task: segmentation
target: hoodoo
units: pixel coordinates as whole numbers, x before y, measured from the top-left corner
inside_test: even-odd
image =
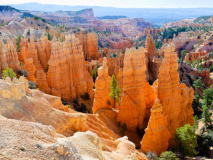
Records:
[[[194,91],[192,88],[188,88],[184,83],[180,84],[180,80],[178,71],[177,54],[173,51],[175,51],[175,45],[172,43],[166,47],[164,51],[165,53],[165,57],[161,66],[159,72],[158,80],[153,84],[157,94],[157,98],[154,105],[151,110],[151,117],[149,121],[147,129],[145,130],[145,134],[142,140],[141,144],[141,148],[143,152],[154,151],[158,154],[164,151],[166,151],[169,146],[174,146],[174,137],[177,128],[181,127],[188,123],[188,124],[193,125],[194,121],[193,116],[192,102],[194,98]]]

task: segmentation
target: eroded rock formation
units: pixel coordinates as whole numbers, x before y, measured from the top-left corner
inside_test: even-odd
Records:
[[[107,60],[105,57],[103,61],[103,65],[102,67],[98,69],[98,76],[96,80],[95,87],[96,88],[94,100],[93,109],[93,113],[96,113],[98,109],[104,108],[105,109],[112,109],[111,100],[110,95],[109,97],[110,89],[110,81],[111,79],[109,75],[108,74]]]
[[[69,35],[71,36],[66,36],[66,40],[63,43],[54,41],[52,45],[52,50],[51,54],[50,59],[48,62],[49,68],[47,74],[47,78],[48,84],[51,90],[51,94],[55,95],[55,91],[59,95],[64,99],[69,101],[77,96],[80,96],[86,93],[88,93],[91,99],[93,98],[93,93],[92,89],[94,84],[92,78],[89,73],[86,69],[84,58],[81,45],[79,45],[79,40],[73,35]]]
[[[158,77],[159,73],[159,69],[161,65],[162,61],[162,57],[160,57],[160,56],[156,51],[155,44],[154,44],[152,35],[150,33],[150,29],[148,29],[148,33],[146,39],[145,45],[146,57],[145,55],[147,70],[147,74],[146,72],[147,80],[152,84]]]
[[[192,63],[193,60],[197,60],[204,56],[205,56],[209,53],[205,52],[202,53],[198,52],[190,52],[192,53],[187,53],[184,61],[186,62],[191,61]]]
[[[16,49],[14,46],[13,42],[8,38],[7,40],[7,44],[4,44],[2,37],[0,40],[0,70],[1,72],[7,68],[8,67],[13,69],[13,71],[17,73],[20,68],[20,64],[18,60],[18,57]]]
[[[23,65],[23,69],[27,71],[28,71],[28,78],[27,76],[28,80],[35,82],[36,82],[35,74],[36,70],[36,68],[33,63],[33,59],[31,58],[26,58],[25,60],[25,64]]]
[[[90,33],[86,32],[79,32],[75,34],[77,36],[75,37],[79,39],[79,44],[82,45],[84,54],[84,58],[89,61],[93,60],[97,60],[102,57],[102,55],[98,50],[98,35],[94,32]]]
[[[62,103],[59,97],[52,96],[45,94],[38,90],[32,90],[28,89],[28,82],[24,77],[20,77],[20,79],[13,78],[13,81],[9,77],[5,81],[0,79],[0,123],[1,141],[4,142],[4,149],[8,151],[8,148],[11,152],[11,146],[19,146],[12,149],[13,150],[11,154],[21,158],[30,157],[32,156],[27,153],[23,155],[23,150],[27,150],[27,145],[31,149],[36,149],[42,147],[42,152],[38,152],[43,154],[47,157],[54,157],[56,158],[61,157],[70,159],[74,157],[78,159],[92,158],[116,160],[117,159],[125,159],[132,157],[136,159],[147,160],[144,154],[136,150],[134,144],[125,138],[117,139],[120,137],[109,129],[109,128],[103,121],[99,119],[97,115],[78,113],[65,107]],[[34,157],[39,159],[43,157],[35,152]],[[109,125],[110,123],[110,119],[108,119]],[[7,137],[7,141],[5,141],[5,137]],[[39,143],[36,148],[34,146]]]
[[[170,146],[174,146],[174,137],[177,128],[181,127],[188,123],[192,126],[194,122],[193,117],[193,110],[191,106],[194,98],[194,92],[192,88],[188,88],[184,83],[180,84],[180,80],[178,71],[177,54],[173,51],[175,51],[175,44],[171,44],[165,48],[165,57],[159,71],[158,80],[154,84],[155,89],[157,94],[157,99],[151,111],[151,117],[149,121],[147,129],[145,130],[145,134],[142,140],[141,144],[141,148],[143,152],[154,151],[159,155],[160,153],[164,151]],[[159,136],[163,137],[162,140]],[[149,140],[152,136],[151,141]]]
[[[136,131],[137,128],[142,129],[147,126],[144,123],[146,109],[151,107],[154,103],[155,99],[155,94],[151,87],[146,80],[146,76],[145,73],[146,69],[145,60],[145,49],[142,47],[137,50],[135,48],[127,49],[125,55],[124,59],[123,78],[123,92],[121,102],[118,113],[117,120],[122,125],[125,123],[127,126],[128,130]]]
[[[29,72],[29,76],[28,79],[35,82],[37,79],[37,84],[40,90],[52,95],[59,96],[63,99],[67,101],[71,101],[76,98],[87,93],[92,101],[93,97],[93,82],[92,78],[86,68],[86,64],[82,50],[82,46],[79,44],[79,40],[73,35],[67,35],[64,42],[59,42],[54,38],[52,42],[47,39],[47,36],[43,35],[40,39],[35,40],[35,36],[31,36],[29,44],[27,39],[23,39],[20,45],[21,53],[20,57],[24,64],[23,68]]]

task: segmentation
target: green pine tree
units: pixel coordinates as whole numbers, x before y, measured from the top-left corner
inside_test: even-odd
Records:
[[[6,79],[6,77],[10,77],[11,79],[15,77],[16,77],[16,73],[14,72],[12,68],[7,67],[7,69],[5,70],[3,70],[3,74],[2,79]]]
[[[212,124],[211,116],[210,115],[209,108],[205,105],[203,105],[202,108],[202,118],[204,119],[202,119],[205,124],[205,125],[207,128],[211,126]]]
[[[198,128],[198,122],[199,124],[197,115],[195,115],[194,118],[194,123],[193,128],[195,132]]]
[[[196,134],[193,128],[188,124],[187,124],[183,127],[181,127],[176,130],[175,140],[177,145],[178,150],[182,152],[184,156],[187,156],[192,157],[196,155],[197,154],[199,153],[195,150],[196,149],[194,148],[198,146],[197,141],[197,139]]]
[[[203,101],[205,105],[209,108],[212,106],[213,96],[213,89],[209,88],[205,90],[204,89],[203,96],[204,100]]]
[[[198,78],[195,82],[194,80],[193,87],[195,87],[196,93],[199,89],[200,90],[204,88],[204,84],[202,82],[200,77],[199,80]]]
[[[117,83],[117,79],[116,81],[115,75],[112,75],[111,81],[110,84],[110,92],[111,90],[110,94],[109,94],[114,103],[113,102],[114,106],[112,107],[115,107],[116,103],[116,102],[120,103],[121,95],[121,91],[118,86]]]
[[[97,69],[95,67],[92,71],[92,75],[94,83],[95,83],[97,76]]]

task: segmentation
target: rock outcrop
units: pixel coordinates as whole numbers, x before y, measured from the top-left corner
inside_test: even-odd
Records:
[[[84,54],[84,58],[89,61],[93,60],[97,60],[102,57],[102,55],[98,50],[98,35],[94,32],[90,33],[86,32],[79,32],[75,34],[76,38],[80,39],[79,40],[79,44],[82,45]]]
[[[17,157],[24,158],[33,156],[27,153],[23,154],[23,150],[30,150],[34,148],[36,151],[33,157],[35,158],[42,159],[42,154],[46,157],[65,158],[76,158],[80,159],[91,158],[108,159],[112,160],[121,159],[127,159],[130,157],[137,159],[147,160],[144,154],[136,150],[135,149],[135,145],[126,139],[117,139],[120,137],[109,129],[107,125],[103,121],[99,119],[97,115],[79,113],[67,108],[63,105],[59,97],[52,96],[45,94],[38,90],[32,90],[28,89],[28,82],[24,77],[20,77],[20,79],[13,78],[13,80],[6,78],[6,80],[0,80],[0,126],[1,140],[5,145],[0,150],[4,149]],[[42,150],[37,154],[38,148],[42,146]],[[8,139],[5,141],[5,136]],[[11,147],[12,146],[19,146],[17,147]],[[108,121],[110,123],[109,118]],[[85,132],[87,133],[80,133]]]
[[[194,122],[193,117],[193,110],[191,106],[194,98],[194,92],[192,88],[188,88],[184,83],[180,84],[180,80],[178,71],[177,54],[173,51],[175,51],[175,44],[171,44],[165,48],[165,57],[159,71],[158,80],[154,84],[155,89],[157,94],[157,98],[154,105],[151,110],[151,117],[149,121],[147,129],[145,130],[145,134],[142,140],[141,145],[141,149],[143,152],[154,151],[159,155],[160,153],[164,151],[169,147],[174,146],[174,137],[177,128],[181,127],[188,123],[192,126]],[[164,138],[160,138],[160,136]]]
[[[37,70],[36,73],[36,77],[37,85],[39,89],[40,90],[45,93],[50,94],[50,89],[48,85],[46,75],[44,71],[42,70]]]
[[[76,98],[87,93],[92,101],[93,97],[93,82],[92,78],[86,68],[86,64],[82,50],[82,46],[79,44],[79,40],[73,35],[67,35],[64,42],[58,42],[54,37],[53,41],[49,41],[46,36],[42,35],[41,40],[37,39],[35,43],[35,38],[33,35],[30,39],[30,44],[27,39],[23,39],[20,45],[21,54],[20,59],[24,64],[23,68],[29,72],[29,76],[28,79],[35,82],[37,79],[37,84],[40,90],[52,95],[59,96],[63,99],[70,102]]]
[[[110,89],[110,81],[111,79],[109,75],[108,74],[107,60],[105,57],[103,61],[103,65],[102,67],[98,69],[98,76],[96,80],[95,87],[96,88],[94,100],[93,109],[93,113],[94,113],[98,112],[96,111],[103,108],[106,109],[112,109],[111,100],[110,95],[109,97]]]
[[[145,52],[146,57],[145,55],[147,69],[146,76],[147,76],[147,80],[152,84],[158,77],[159,73],[159,69],[161,65],[162,61],[162,57],[160,57],[160,56],[156,51],[155,44],[154,44],[152,35],[150,33],[150,29],[148,29],[148,33],[146,39],[145,45],[145,49],[146,53]]]
[[[27,71],[28,71],[28,78],[27,76],[28,80],[35,82],[36,82],[35,74],[36,70],[36,68],[33,63],[33,59],[31,58],[26,58],[25,60],[25,64],[23,65],[23,69]]]
[[[180,63],[179,66],[179,73],[181,81],[185,81],[185,83],[188,87],[192,87],[193,85],[193,81],[198,80],[196,79],[200,78],[202,79],[202,83],[207,87],[209,87],[213,84],[213,80],[210,77],[210,71],[209,69],[205,69],[201,71],[190,66],[186,63]],[[209,66],[205,66],[202,68],[208,68],[212,66],[207,65]],[[202,64],[207,64],[208,61],[206,61]],[[202,94],[201,92],[198,94]]]
[[[20,68],[20,64],[18,60],[18,55],[15,47],[12,41],[8,38],[7,40],[7,44],[4,44],[2,37],[0,40],[0,70],[1,72],[7,68],[8,67],[13,69],[13,71],[17,73]]]
[[[190,52],[192,53],[187,53],[184,61],[186,62],[190,61],[191,62],[194,60],[198,60],[202,57],[207,55],[209,53],[205,52],[202,53],[198,52]]]
[[[151,87],[146,80],[146,76],[145,73],[146,69],[145,60],[145,49],[142,47],[137,50],[135,48],[127,49],[125,55],[124,59],[123,78],[123,87],[122,92],[123,90],[121,102],[118,113],[117,120],[122,125],[125,123],[127,126],[128,130],[136,131],[137,128],[142,129],[147,126],[144,124],[144,120],[146,116],[145,112],[147,108],[152,108],[150,107],[154,104],[155,98],[155,94]]]
[[[50,59],[48,62],[48,66],[49,66],[47,74],[47,81],[49,86],[51,90],[51,94],[54,95],[58,95],[64,99],[68,101],[77,97],[83,95],[87,92],[90,97],[90,99],[93,99],[93,93],[92,89],[94,84],[92,78],[89,73],[86,69],[85,62],[82,50],[82,46],[80,45],[79,44],[79,40],[74,36],[76,35],[69,35],[71,36],[66,36],[66,40],[63,43],[54,41],[52,45],[52,50],[51,54]]]
[[[35,39],[35,38],[36,37],[32,36],[30,37],[30,41],[27,46],[27,58],[31,58],[33,59],[33,63],[36,68],[36,70],[44,70],[40,62],[40,60],[38,56],[37,42],[36,44]]]

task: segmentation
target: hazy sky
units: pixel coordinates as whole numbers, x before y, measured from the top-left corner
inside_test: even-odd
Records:
[[[207,7],[212,8],[213,6],[213,0],[0,0],[0,5],[11,4],[18,4],[32,2],[36,2],[44,4],[48,4],[67,5],[71,5],[69,6],[77,5],[96,6],[106,6],[124,8],[188,8],[203,7]]]

